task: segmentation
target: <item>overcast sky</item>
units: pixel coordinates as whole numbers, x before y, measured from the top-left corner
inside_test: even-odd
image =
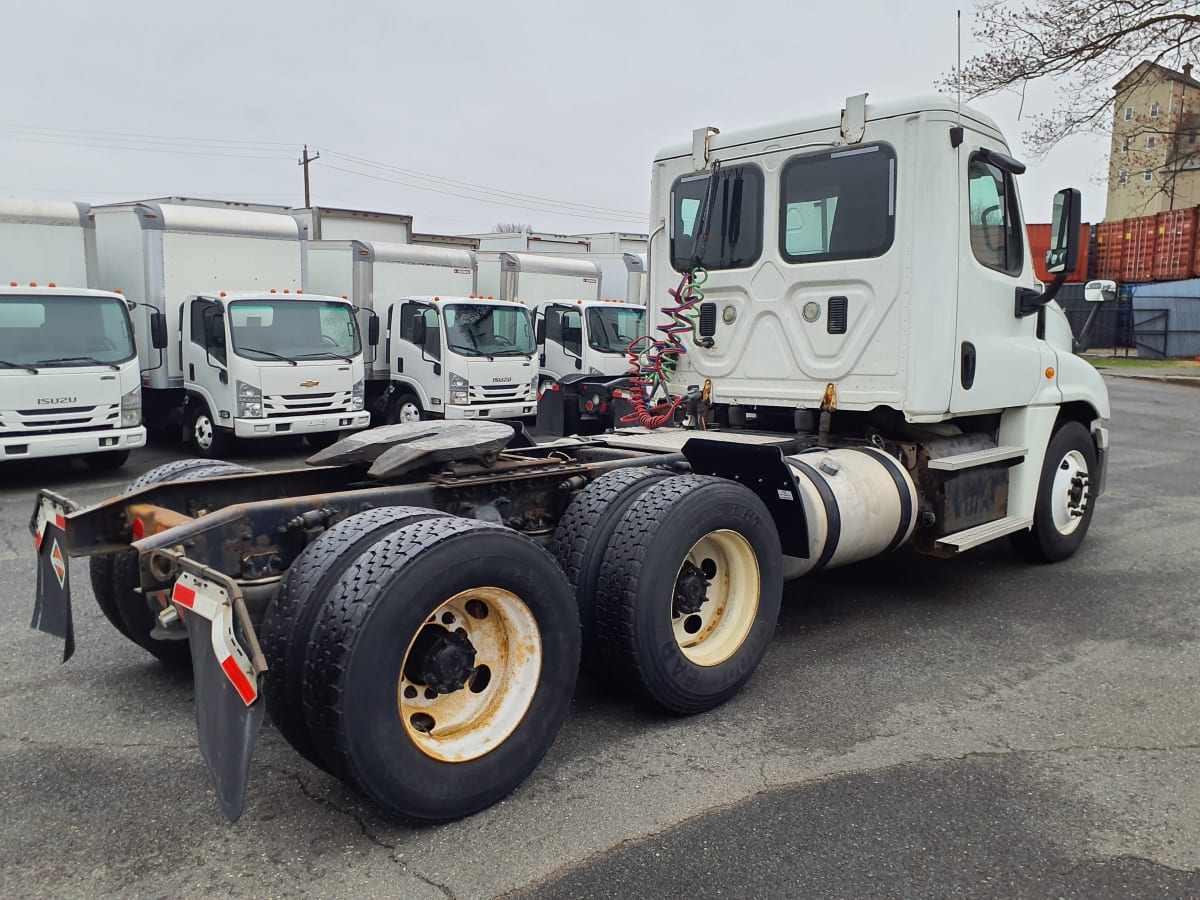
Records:
[[[933,0],[857,0],[847,3],[764,0],[669,2],[658,0],[540,0],[334,3],[208,0],[199,3],[41,0],[4,6],[0,76],[7,87],[0,113],[0,195],[106,202],[176,194],[302,206],[301,144],[322,155],[312,166],[314,204],[411,213],[418,231],[457,233],[491,230],[498,221],[530,222],[537,231],[646,231],[651,157],[659,147],[689,141],[692,128],[708,125],[732,130],[840,108],[845,96],[868,91],[876,101],[933,92],[933,81],[955,62],[955,9],[963,8],[964,56],[971,53],[972,4]],[[1092,181],[1107,160],[1107,140],[1080,137],[1030,167],[1021,184],[1027,219],[1049,221],[1051,193],[1066,185],[1082,188],[1084,219],[1097,222],[1104,212],[1103,189]],[[1022,156],[1017,96],[1002,96],[977,104],[1001,124],[1017,156]],[[1024,112],[1048,112],[1054,93],[1050,87],[1027,94]]]

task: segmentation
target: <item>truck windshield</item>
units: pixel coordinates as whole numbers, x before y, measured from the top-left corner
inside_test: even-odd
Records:
[[[247,359],[276,359],[353,357],[361,351],[360,337],[352,307],[347,303],[294,299],[236,300],[229,305],[230,332],[235,353]]]
[[[528,310],[520,306],[504,306],[480,304],[450,304],[443,307],[448,345],[453,352],[469,356],[531,356],[535,350],[534,335]]]
[[[624,353],[633,341],[644,334],[645,309],[638,307],[609,306],[587,308],[588,342],[591,348],[603,353]]]
[[[0,295],[0,358],[15,366],[35,366],[40,369],[86,365],[112,365],[130,360],[136,355],[133,334],[125,302],[116,298],[60,295]]]

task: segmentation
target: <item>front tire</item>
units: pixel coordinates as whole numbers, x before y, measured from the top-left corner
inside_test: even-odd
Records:
[[[775,524],[762,501],[745,487],[721,478],[691,475],[668,478],[651,487],[628,509],[612,536],[596,589],[596,635],[604,664],[666,709],[685,714],[697,713],[724,703],[749,679],[765,653],[777,621],[782,595],[782,551]]]
[[[192,416],[189,434],[192,444],[200,456],[211,459],[223,455],[231,445],[232,441],[228,434],[217,426],[215,419],[205,403],[200,402]]]
[[[462,518],[437,518],[402,527],[365,550],[342,575],[316,626],[306,661],[303,688],[306,719],[313,741],[329,768],[356,784],[367,796],[389,812],[419,822],[447,821],[467,816],[502,799],[530,773],[552,743],[569,709],[579,662],[578,622],[567,581],[550,555],[529,538],[505,528]]]
[[[426,419],[427,415],[422,407],[416,394],[409,391],[404,391],[399,393],[390,401],[387,412],[386,420],[389,425],[405,423],[415,423]]]
[[[1087,428],[1079,422],[1069,420],[1059,427],[1048,444],[1038,488],[1033,525],[1030,531],[1012,535],[1012,543],[1025,558],[1040,562],[1057,562],[1067,559],[1079,549],[1089,529],[1095,505],[1091,492],[1091,478],[1097,466],[1095,445]]]
[[[97,472],[103,472],[112,471],[121,467],[128,461],[130,450],[106,451],[84,455],[84,461],[91,470]]]

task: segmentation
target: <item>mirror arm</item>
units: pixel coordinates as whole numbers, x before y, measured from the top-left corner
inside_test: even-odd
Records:
[[[1016,318],[1020,319],[1036,313],[1043,307],[1055,298],[1067,277],[1067,272],[1057,274],[1052,282],[1045,286],[1045,290],[1041,292],[1025,287],[1017,287],[1015,294],[1015,304],[1014,313]]]

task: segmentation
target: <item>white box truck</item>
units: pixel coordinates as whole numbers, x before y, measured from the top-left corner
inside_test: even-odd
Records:
[[[531,305],[550,299],[591,300],[601,299],[602,271],[596,263],[556,254],[547,255],[502,251],[480,251],[476,256],[478,276],[477,281],[477,294],[505,300],[520,300]]]
[[[305,244],[304,289],[347,296],[358,308],[363,329],[370,330],[371,318],[382,324],[383,340],[366,359],[368,407],[384,422],[413,421],[423,418],[499,418],[533,415],[535,399],[530,393],[536,370],[528,358],[534,354],[526,335],[528,311],[524,305],[477,297],[475,253],[464,249],[354,240],[350,241],[310,241]],[[419,309],[428,323],[422,340],[414,338],[412,319]],[[472,307],[480,323],[467,327],[469,316],[462,314],[462,302]]]
[[[87,204],[5,199],[0,200],[0,337],[0,461],[55,456],[78,456],[94,469],[116,468],[125,462],[131,449],[143,446],[147,435],[141,423],[141,391],[132,325],[125,299],[118,294],[90,289],[96,286],[95,232]]]
[[[136,203],[95,208],[98,276],[138,303],[138,348],[148,421],[182,428],[202,455],[218,456],[231,438],[260,438],[284,434],[304,436],[317,446],[333,442],[339,432],[366,427],[362,341],[351,304],[340,298],[300,294],[301,250],[296,221],[289,215],[190,206]]]

